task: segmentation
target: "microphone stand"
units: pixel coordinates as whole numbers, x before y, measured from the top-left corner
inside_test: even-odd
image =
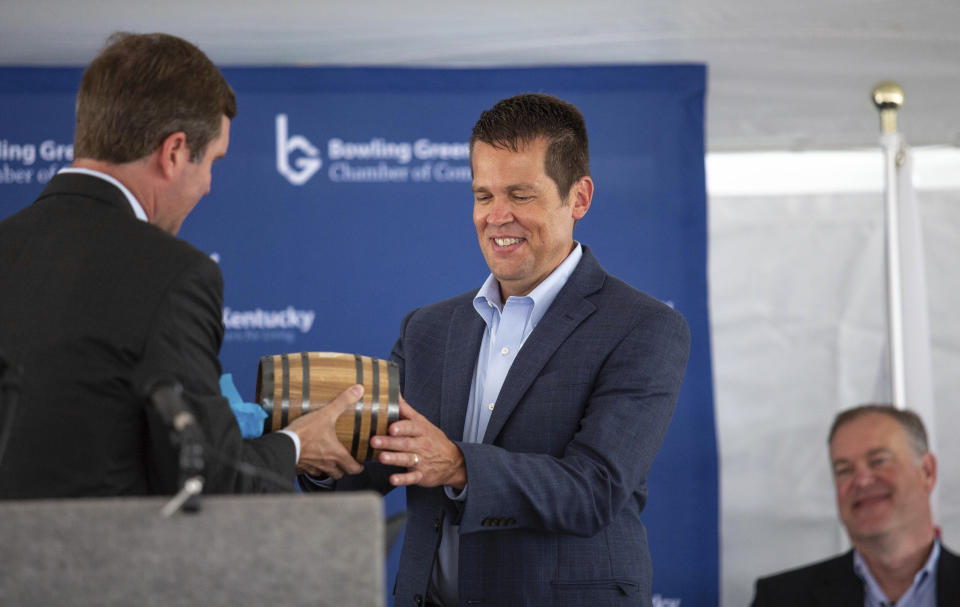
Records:
[[[174,419],[175,436],[180,444],[179,473],[181,488],[161,510],[161,517],[168,518],[180,510],[193,513],[197,512],[201,509],[200,498],[204,484],[203,476],[204,460],[202,438],[199,434],[199,429],[191,420],[177,432],[177,420],[182,416],[188,416],[193,419],[191,414],[185,412],[180,414]]]
[[[143,392],[154,410],[171,430],[170,435],[171,442],[179,447],[179,490],[161,510],[161,516],[168,518],[178,511],[197,512],[200,508],[200,498],[204,485],[204,468],[206,459],[231,467],[243,475],[260,479],[284,491],[293,491],[294,485],[292,479],[285,478],[266,468],[261,468],[225,455],[217,450],[216,446],[208,443],[201,428],[182,397],[182,385],[173,378],[163,377],[146,384]]]
[[[171,442],[179,446],[179,481],[180,489],[161,510],[161,517],[168,518],[180,510],[193,513],[201,510],[200,497],[204,484],[203,472],[204,468],[204,439],[202,431],[182,398],[183,387],[178,381],[166,379],[154,383],[148,391],[149,397],[156,410],[171,428]]]

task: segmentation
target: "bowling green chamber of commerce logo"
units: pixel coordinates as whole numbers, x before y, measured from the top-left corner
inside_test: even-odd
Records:
[[[469,144],[465,142],[443,142],[424,137],[402,140],[385,136],[376,136],[368,139],[333,137],[325,140],[315,133],[294,132],[287,114],[277,114],[275,118],[276,150],[276,170],[292,185],[301,186],[315,179],[324,179],[337,183],[410,183],[472,182],[469,160]]]
[[[17,184],[21,185],[36,184],[45,184],[62,168],[71,164],[73,160],[73,144],[46,138],[41,141],[23,141],[4,138],[0,138],[0,184]]]

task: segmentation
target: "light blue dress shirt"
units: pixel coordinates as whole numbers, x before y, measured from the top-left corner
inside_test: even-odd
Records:
[[[864,607],[936,607],[936,591],[937,579],[936,568],[940,553],[940,541],[935,541],[929,557],[925,565],[916,574],[913,582],[904,595],[896,602],[889,601],[881,588],[872,575],[868,567],[858,551],[854,550],[854,570],[864,582],[865,594]]]
[[[575,247],[563,262],[528,295],[521,297],[510,297],[503,303],[498,281],[490,274],[474,299],[473,304],[486,326],[481,342],[464,423],[463,442],[478,443],[482,441],[501,388],[512,364],[526,340],[542,318],[581,260],[583,248],[576,242]],[[431,600],[449,606],[458,605],[458,580],[459,528],[446,517],[444,521],[442,537],[433,571],[429,596]],[[466,500],[469,483],[468,478],[468,485],[459,493],[450,487],[443,488],[448,498],[460,501]]]

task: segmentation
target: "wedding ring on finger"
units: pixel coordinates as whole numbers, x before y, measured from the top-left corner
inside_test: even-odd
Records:
[[[418,455],[417,454],[413,454],[413,466],[411,467],[416,467],[419,465],[420,459]]]

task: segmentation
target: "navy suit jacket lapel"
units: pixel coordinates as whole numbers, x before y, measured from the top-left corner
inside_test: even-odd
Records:
[[[483,320],[473,307],[471,301],[455,309],[452,316],[448,333],[443,364],[443,378],[440,408],[440,427],[448,437],[454,440],[462,440],[465,417],[476,364],[485,326]]]
[[[505,379],[483,439],[483,443],[492,443],[500,432],[514,409],[548,361],[567,338],[597,308],[585,298],[600,289],[606,274],[585,244],[582,259],[538,325],[530,335],[517,355]]]

